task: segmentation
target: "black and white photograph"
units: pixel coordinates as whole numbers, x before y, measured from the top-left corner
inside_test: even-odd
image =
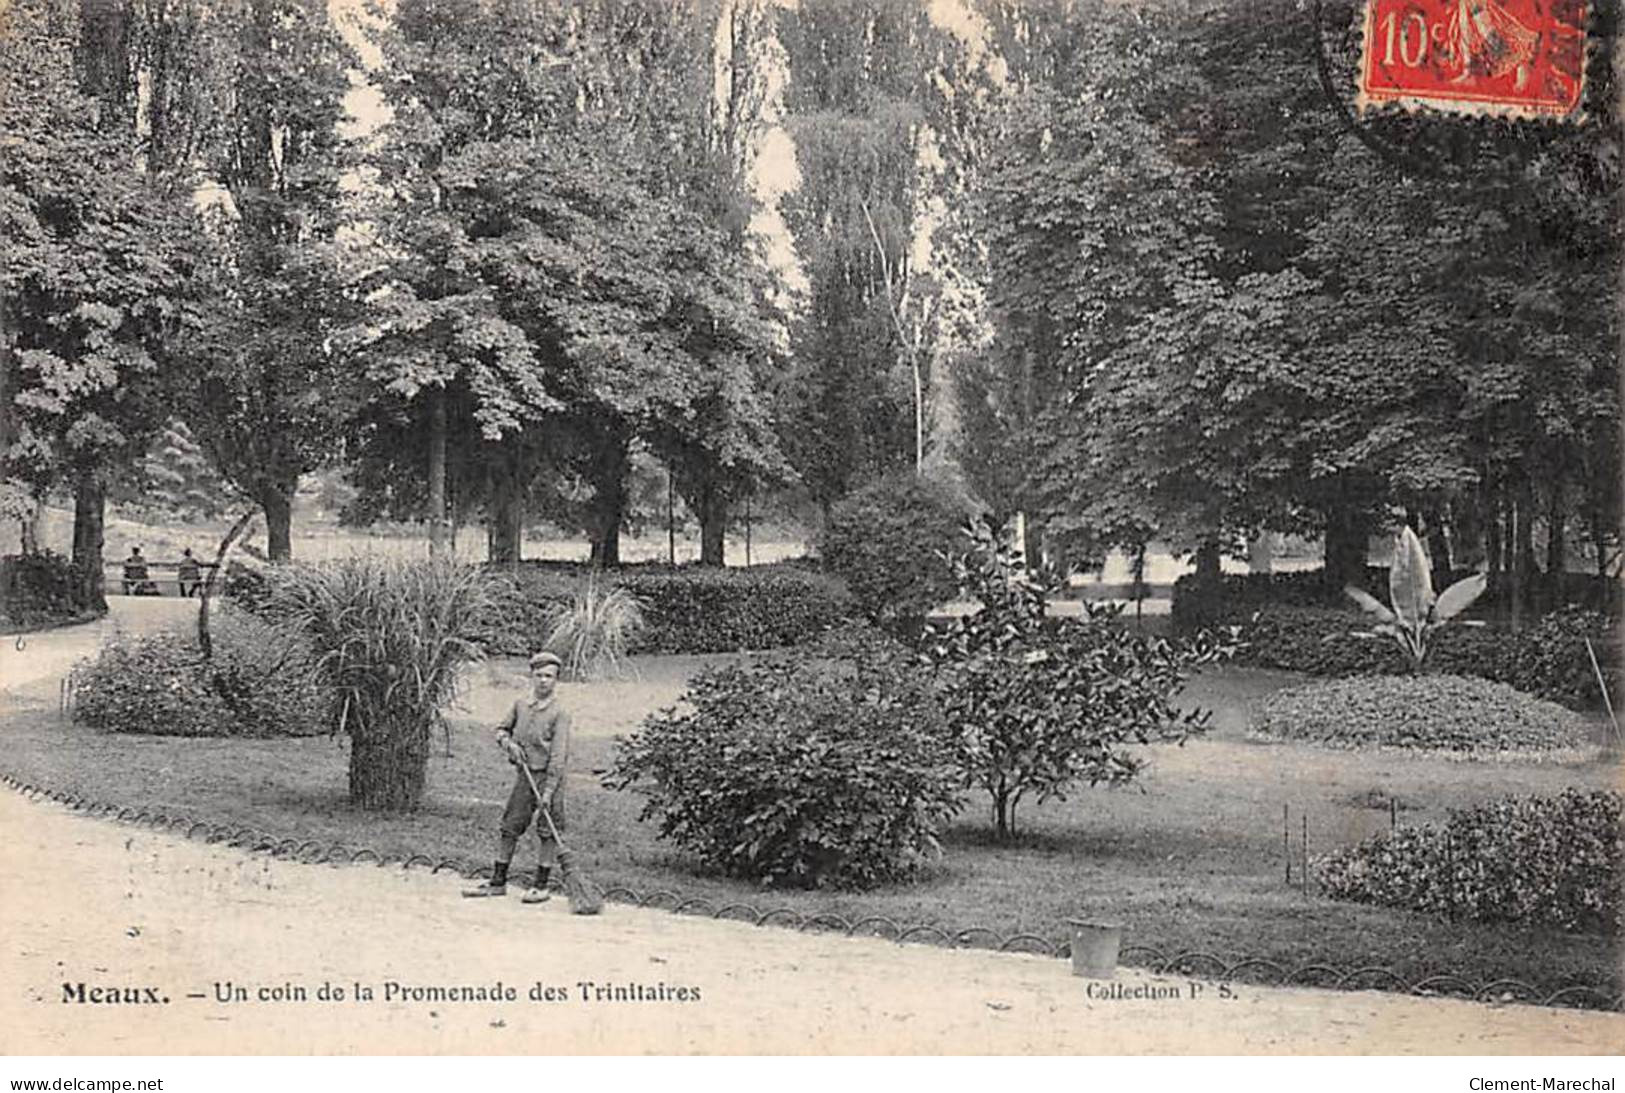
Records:
[[[1614,1090],[1625,1043],[1621,385],[1625,48],[1619,0],[0,0],[0,1056],[7,1089],[183,1090],[160,1056],[513,1060],[516,1080],[555,1080],[552,1056],[1461,1057],[1440,1090]],[[455,1082],[400,1063],[406,1090]],[[1069,1084],[1135,1073],[1067,1068]]]

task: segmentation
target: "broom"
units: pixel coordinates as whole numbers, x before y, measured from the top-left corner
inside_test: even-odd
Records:
[[[557,848],[557,858],[563,886],[568,900],[571,913],[581,915],[594,915],[601,912],[604,899],[599,888],[576,867],[574,855],[563,843],[558,830],[548,809],[540,805],[542,796],[535,780],[528,767],[521,763],[518,767],[525,773],[538,803],[538,810],[546,825]],[[538,828],[538,837],[540,842],[541,834]]]

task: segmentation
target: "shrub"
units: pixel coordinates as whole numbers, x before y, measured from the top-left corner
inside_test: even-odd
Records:
[[[1600,613],[1572,609],[1549,615],[1517,633],[1490,627],[1456,627],[1437,632],[1428,659],[1434,671],[1491,679],[1578,710],[1602,707],[1601,693],[1585,645],[1589,637],[1613,695],[1619,695],[1620,649],[1618,635]],[[1406,657],[1390,641],[1350,639],[1349,634],[1365,629],[1365,619],[1349,610],[1277,607],[1260,611],[1254,619],[1239,619],[1243,643],[1236,660],[1247,665],[1331,676],[1404,673],[1410,670]]]
[[[78,570],[69,559],[48,550],[0,557],[0,588],[5,592],[0,604],[0,615],[6,624],[19,627],[35,627],[78,620],[90,616],[91,611],[81,594],[82,585]]]
[[[261,570],[233,560],[227,563],[215,591],[231,601],[236,606],[249,613],[260,615],[265,613],[270,596],[270,585],[265,573]]]
[[[1550,926],[1574,932],[1619,933],[1622,923],[1620,884],[1625,847],[1621,835],[1621,795],[1616,792],[1570,789],[1558,796],[1509,797],[1469,809],[1453,810],[1444,825],[1406,826],[1327,856],[1315,863],[1320,890],[1332,898],[1484,921]]]
[[[1517,640],[1498,642],[1499,655],[1490,661],[1485,653],[1479,653],[1487,660],[1481,673],[1575,709],[1594,709],[1603,706],[1601,689],[1586,644],[1589,639],[1617,710],[1619,705],[1622,652],[1619,630],[1600,612],[1579,608],[1569,608],[1543,616],[1534,625],[1512,636]]]
[[[827,570],[843,579],[864,612],[873,621],[903,629],[916,625],[931,611],[954,597],[958,587],[945,555],[963,546],[962,529],[971,507],[948,486],[911,474],[888,477],[857,491],[834,506],[819,542],[819,553]]]
[[[599,584],[590,574],[586,586],[578,590],[570,607],[558,610],[552,618],[545,646],[562,657],[566,676],[579,680],[620,673],[624,665],[628,647],[645,626],[641,602],[625,588]]]
[[[350,801],[364,808],[415,809],[422,798],[431,730],[440,723],[440,708],[456,694],[461,668],[481,655],[474,634],[474,621],[488,609],[493,587],[484,571],[449,560],[410,563],[364,556],[323,565],[281,567],[272,583],[268,610],[283,631],[308,641],[313,659],[313,674],[337,708],[338,726],[351,737],[349,776]]]
[[[1039,800],[1062,799],[1076,781],[1126,783],[1139,773],[1143,762],[1123,748],[1128,744],[1164,740],[1179,741],[1205,726],[1207,716],[1194,710],[1181,715],[1170,703],[1192,668],[1228,653],[1228,646],[1208,634],[1177,642],[1137,635],[1118,623],[1117,611],[1085,603],[1082,619],[1045,620],[1047,583],[1028,575],[992,528],[979,528],[976,551],[955,561],[958,578],[983,607],[976,613],[925,633],[927,658],[935,664],[963,785],[981,785],[992,797],[994,823],[1001,839],[1014,834],[1017,805],[1029,794]]]
[[[755,664],[705,669],[691,683],[682,710],[661,711],[619,744],[607,786],[638,791],[647,798],[639,819],[658,819],[661,836],[697,854],[706,867],[773,885],[868,887],[909,877],[938,850],[939,825],[957,809],[956,774],[946,751],[940,713],[915,665],[896,648],[846,636],[816,648],[807,660],[776,656]]]
[[[192,638],[171,634],[115,639],[104,646],[96,659],[77,666],[69,677],[75,720],[111,732],[190,736],[253,736],[306,735],[326,730],[326,702],[309,682],[299,649],[272,639],[267,627],[250,619],[226,621],[216,639],[215,656],[206,661]]]
[[[622,589],[642,604],[643,629],[628,636],[626,652],[680,654],[774,649],[806,642],[854,614],[853,600],[841,581],[791,563],[743,568],[631,566],[594,575],[584,567],[530,565],[500,579],[500,591],[478,620],[478,637],[489,653],[524,656],[544,644],[559,613],[572,610],[576,599],[591,579],[605,589]]]
[[[1585,745],[1591,732],[1584,718],[1558,705],[1527,695],[1505,684],[1449,675],[1375,676],[1320,682],[1274,692],[1257,705],[1251,727],[1256,734],[1276,739],[1301,740],[1342,748],[1377,746],[1478,753],[1547,750]]]

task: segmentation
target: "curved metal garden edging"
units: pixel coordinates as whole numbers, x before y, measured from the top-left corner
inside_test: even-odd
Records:
[[[1588,984],[1573,984],[1547,992],[1519,979],[1503,978],[1481,984],[1450,973],[1434,973],[1414,981],[1383,965],[1349,967],[1317,961],[1291,968],[1265,957],[1245,957],[1232,961],[1217,953],[1189,950],[1169,954],[1149,945],[1123,946],[1119,960],[1157,975],[1184,974],[1269,986],[1330,988],[1346,990],[1375,989],[1426,997],[1451,997],[1485,1003],[1515,1003],[1625,1011],[1625,994],[1612,995]],[[781,925],[800,931],[830,931],[852,936],[880,936],[901,944],[919,940],[944,947],[1015,951],[1064,959],[1070,958],[1070,941],[1054,942],[1033,933],[1004,934],[988,926],[974,925],[956,930],[926,923],[906,925],[884,915],[870,914],[853,919],[835,912],[802,913],[786,906],[764,910],[739,901],[718,905],[704,897],[690,897],[666,888],[645,894],[622,884],[606,888],[604,898],[642,908],[664,907],[672,913],[746,922],[759,926]],[[239,824],[211,822],[149,809],[90,801],[75,793],[58,791],[0,772],[0,783],[28,799],[48,800],[90,817],[149,826],[167,833],[240,848],[306,864],[359,864],[368,859],[378,868],[396,862],[403,871],[418,866],[471,879],[488,877],[491,869],[453,857],[434,858],[422,853],[394,855],[365,846],[353,849],[344,843],[282,837]]]

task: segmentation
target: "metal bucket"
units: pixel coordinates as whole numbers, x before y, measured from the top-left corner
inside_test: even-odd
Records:
[[[1071,943],[1072,973],[1077,976],[1092,978],[1108,979],[1114,976],[1120,951],[1123,928],[1122,924],[1108,924],[1069,919],[1068,924],[1072,930]]]

